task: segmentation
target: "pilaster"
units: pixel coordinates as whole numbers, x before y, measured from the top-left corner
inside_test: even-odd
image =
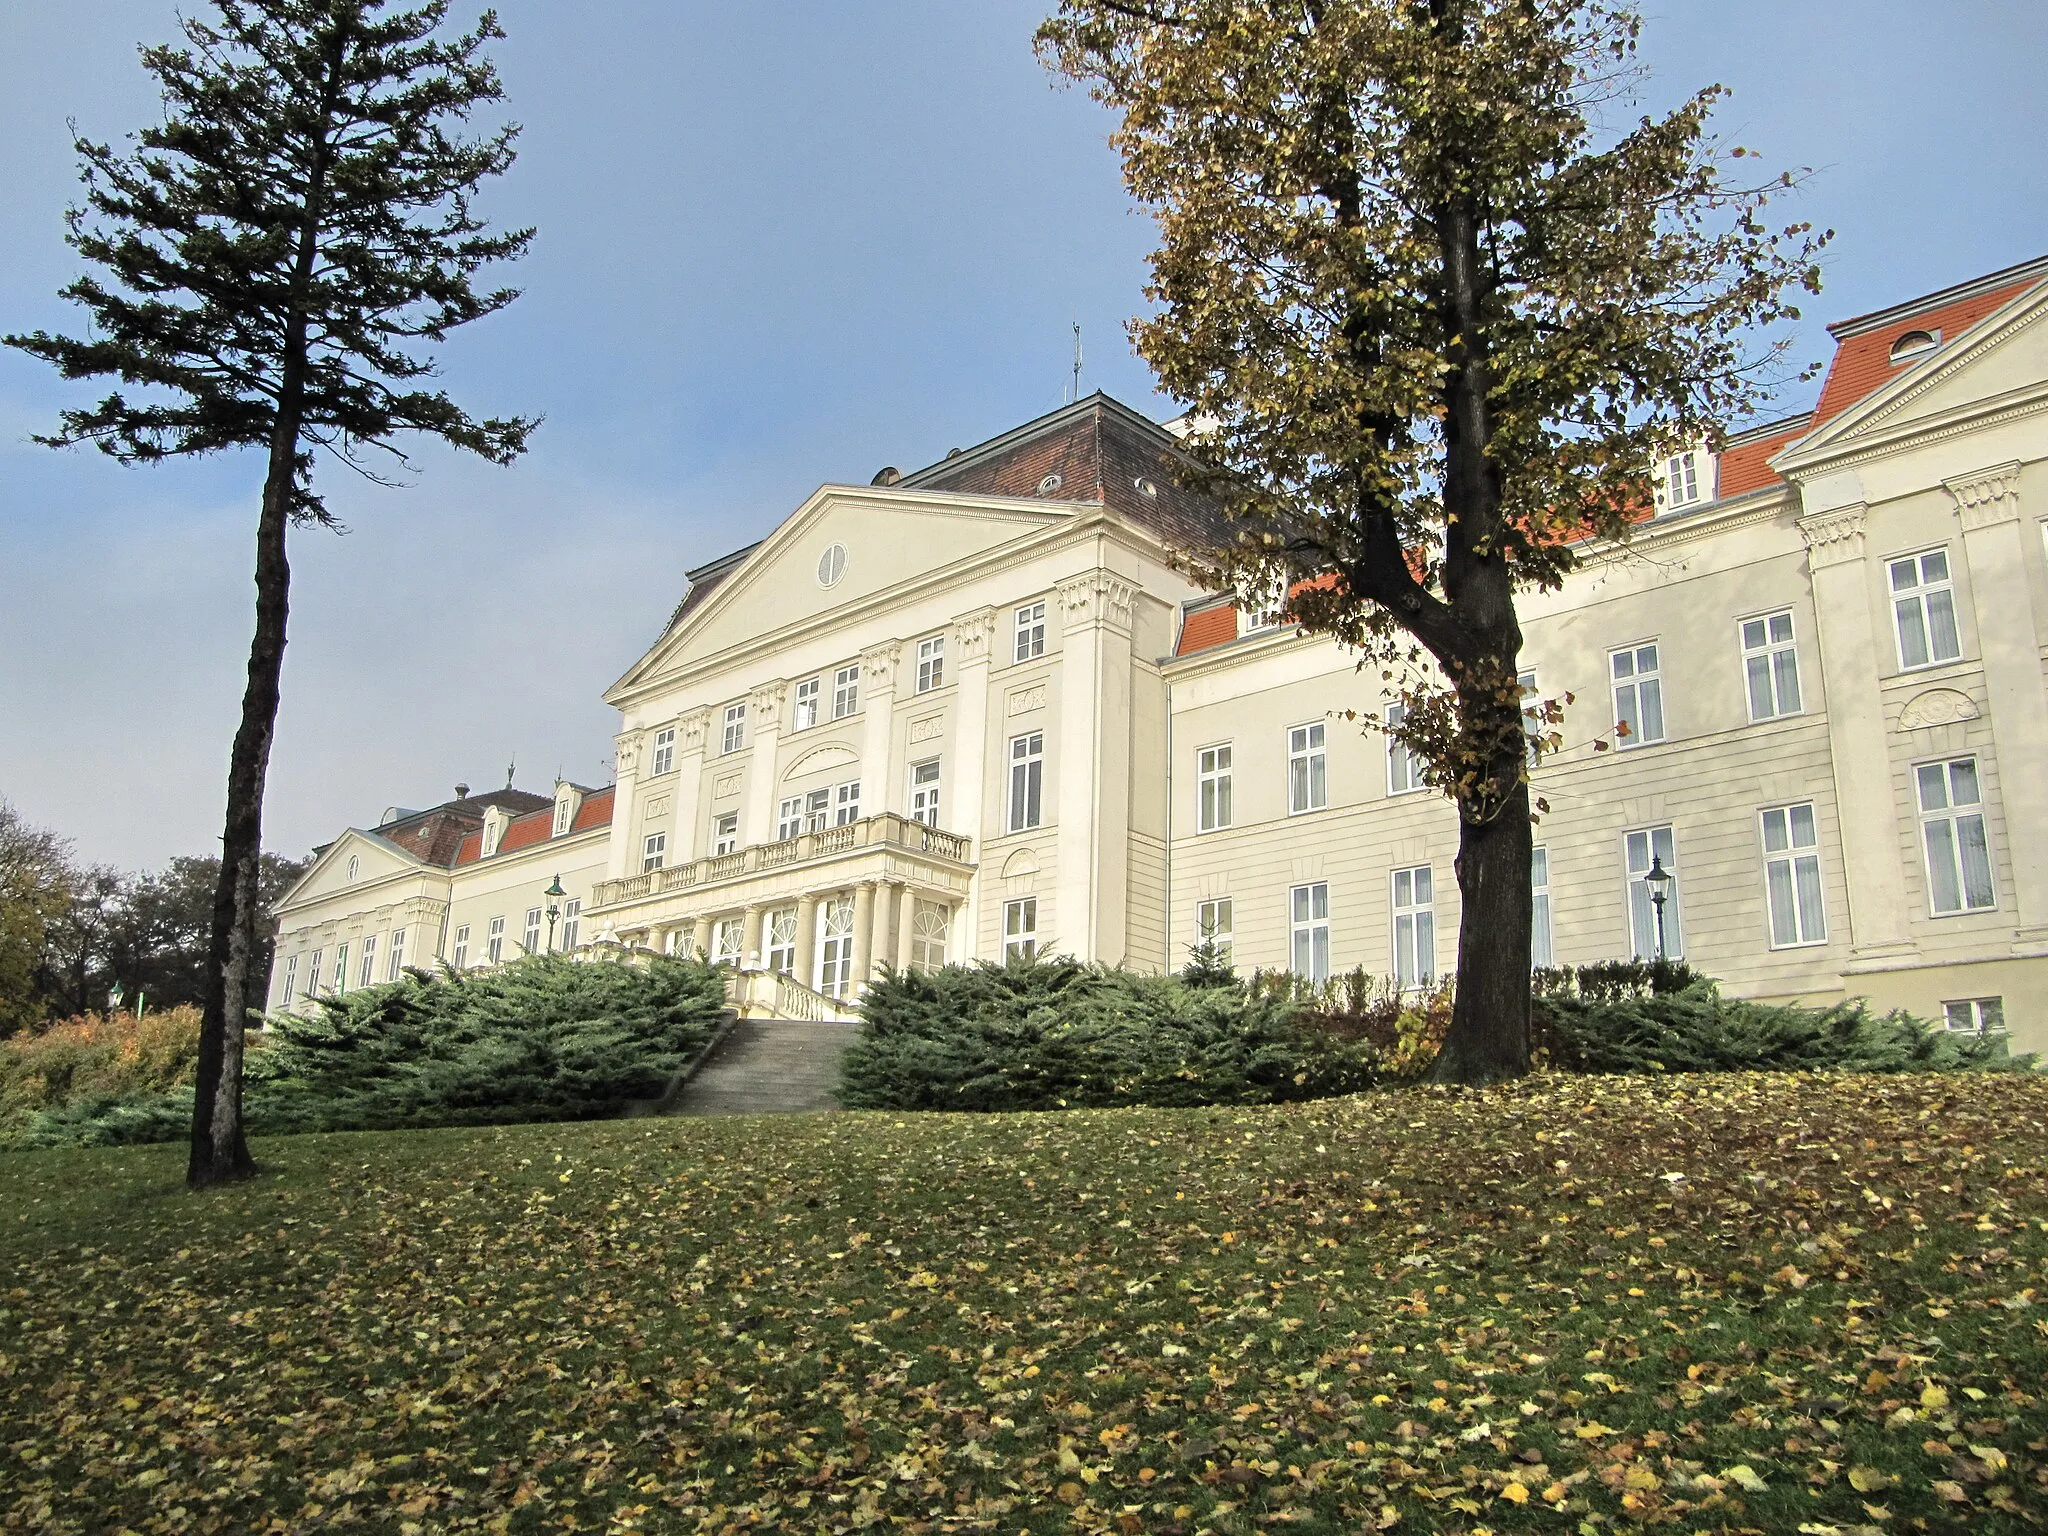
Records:
[[[876,883],[864,879],[854,887],[853,946],[851,961],[851,993],[856,996],[865,991],[869,981],[875,907]]]
[[[860,654],[863,709],[861,760],[863,806],[869,813],[907,810],[904,787],[898,783],[893,757],[893,726],[895,694],[902,647],[901,641],[892,640],[864,649]]]
[[[615,738],[614,774],[615,778],[613,813],[607,847],[607,878],[616,880],[624,877],[632,866],[637,776],[642,732],[636,728],[618,734]]]
[[[1058,856],[1052,929],[1062,945],[1078,958],[1121,962],[1125,950],[1129,813],[1130,643],[1135,587],[1111,571],[1097,569],[1058,584],[1057,595],[1063,630],[1056,791]]]
[[[701,804],[705,745],[710,726],[711,712],[707,707],[685,713],[675,723],[677,734],[677,778],[670,845],[676,849],[675,862],[688,862],[704,853],[705,834]]]
[[[955,619],[950,632],[948,649],[957,677],[950,761],[944,768],[941,824],[974,836],[978,856],[985,860],[986,840],[1001,831],[1001,794],[989,795],[987,756],[993,639],[998,621],[995,608],[982,608]],[[957,956],[965,962],[976,958],[983,887],[998,875],[984,864],[975,875],[959,914],[965,936]]]
[[[743,844],[759,844],[771,841],[774,829],[776,773],[782,709],[788,685],[780,679],[756,688],[749,696],[747,716],[748,763],[746,797],[742,818]]]

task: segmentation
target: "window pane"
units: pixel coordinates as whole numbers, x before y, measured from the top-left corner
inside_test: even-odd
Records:
[[[1547,891],[1537,891],[1534,896],[1532,906],[1532,934],[1531,959],[1533,968],[1548,968],[1554,964],[1551,939],[1550,900]]]
[[[1328,888],[1326,884],[1316,884],[1310,888],[1312,916],[1319,921],[1328,918]]]
[[[1637,875],[1646,872],[1650,866],[1650,851],[1648,833],[1638,831],[1628,833],[1626,837],[1626,860],[1629,873]]]
[[[1326,981],[1330,973],[1329,946],[1329,931],[1327,926],[1316,926],[1311,931],[1311,978],[1317,982]]]
[[[1817,857],[1808,855],[1794,861],[1799,907],[1799,925],[1801,938],[1807,942],[1815,942],[1825,938],[1826,932],[1819,862]]]
[[[1932,659],[1939,661],[1955,659],[1961,655],[1952,592],[1946,589],[1928,592],[1926,600],[1928,626],[1931,632],[1929,646]]]
[[[1929,661],[1926,630],[1920,602],[1917,597],[1901,600],[1895,604],[1899,634],[1902,666],[1910,667],[1925,666]]]
[[[1301,923],[1307,920],[1309,909],[1309,891],[1307,887],[1297,887],[1291,892],[1292,914],[1292,922]]]
[[[1789,613],[1772,615],[1769,621],[1771,638],[1774,643],[1789,642],[1792,638],[1793,630],[1792,619]]]
[[[1407,907],[1413,905],[1413,875],[1411,871],[1404,870],[1396,872],[1394,879],[1393,899],[1396,907]]]
[[[1629,652],[1619,652],[1612,657],[1612,668],[1614,679],[1624,680],[1634,676],[1634,663],[1633,654]]]
[[[1975,759],[1961,759],[1949,764],[1952,803],[1957,806],[1980,804],[1977,765]]]
[[[1937,550],[1922,556],[1920,562],[1922,583],[1934,583],[1947,581],[1949,577],[1949,565],[1945,551]]]
[[[1770,718],[1775,712],[1773,697],[1770,659],[1764,655],[1752,655],[1746,660],[1750,712],[1752,719],[1760,720]]]
[[[1903,592],[1915,588],[1918,584],[1917,562],[1913,558],[1892,562],[1889,568],[1892,589],[1896,592]]]
[[[1296,974],[1306,976],[1310,974],[1310,944],[1309,933],[1306,928],[1296,928],[1292,936],[1290,969]]]
[[[1790,827],[1792,844],[1797,847],[1814,847],[1817,842],[1814,814],[1812,804],[1803,804],[1790,808]]]
[[[1799,942],[1798,919],[1791,864],[1789,860],[1771,860],[1766,868],[1772,938],[1773,945],[1789,945]]]
[[[1948,819],[1927,822],[1925,831],[1931,887],[1931,910],[1944,913],[1958,911],[1962,905],[1952,824]]]
[[[1656,678],[1647,678],[1639,684],[1639,703],[1642,715],[1642,739],[1646,741],[1661,741],[1665,734],[1661,703],[1661,684]]]
[[[1744,648],[1754,649],[1763,647],[1766,643],[1767,632],[1764,620],[1751,620],[1744,623],[1742,632]]]
[[[1642,735],[1637,706],[1636,686],[1631,684],[1616,690],[1616,719],[1620,743],[1624,745],[1640,740]]]
[[[1995,903],[1984,818],[1979,813],[1956,817],[1956,832],[1962,860],[1963,889],[1966,905],[1972,910],[1990,907]]]
[[[1532,850],[1532,886],[1547,886],[1548,881],[1547,856],[1547,847],[1537,847]]]
[[[1789,845],[1786,822],[1786,812],[1781,809],[1771,809],[1763,813],[1762,828],[1766,852],[1777,853],[1785,851]]]
[[[1925,813],[1947,808],[1946,778],[1943,764],[1925,764],[1916,769],[1920,804]]]
[[[1782,714],[1796,713],[1802,708],[1801,702],[1796,651],[1789,648],[1778,652],[1771,658],[1775,673],[1778,712]]]
[[[1309,808],[1320,808],[1327,804],[1325,760],[1319,751],[1309,759]]]
[[[1417,914],[1415,931],[1416,953],[1416,963],[1418,979],[1423,985],[1434,980],[1434,951],[1435,945],[1433,912],[1422,912]]]

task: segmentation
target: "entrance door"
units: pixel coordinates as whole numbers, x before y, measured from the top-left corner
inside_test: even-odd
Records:
[[[841,1000],[849,994],[852,982],[853,922],[854,905],[850,896],[838,896],[820,903],[818,914],[819,929],[816,990],[828,997]]]

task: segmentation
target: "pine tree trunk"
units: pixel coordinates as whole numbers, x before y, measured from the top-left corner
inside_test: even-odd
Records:
[[[263,795],[278,708],[287,626],[289,587],[286,536],[292,499],[297,423],[281,424],[272,444],[257,538],[257,618],[240,723],[232,750],[219,878],[213,908],[187,1184],[193,1188],[247,1177],[255,1171],[243,1128],[242,1087],[246,1019],[252,1007],[261,1007],[268,978],[258,974]]]
[[[1436,1081],[1450,1083],[1488,1083],[1524,1076],[1530,1065],[1532,890],[1531,884],[1532,838],[1528,784],[1524,781],[1512,792],[1498,814],[1483,822],[1461,818],[1457,872],[1461,901],[1457,983],[1450,1031],[1433,1073]]]

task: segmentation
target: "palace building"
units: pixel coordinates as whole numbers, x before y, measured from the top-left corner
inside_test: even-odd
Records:
[[[469,794],[341,834],[281,903],[272,1006],[396,977],[406,965],[492,965],[527,950],[692,949],[731,965],[737,1004],[763,1017],[842,1018],[875,971],[1046,951],[1158,971],[1212,942],[1237,964],[1324,976],[1358,966],[1421,987],[1456,959],[1456,813],[1383,734],[1346,716],[1398,708],[1343,650],[1196,585],[1175,558],[1222,535],[1217,509],[1183,486],[1183,436],[1097,394],[914,473],[820,488],[763,541],[696,569],[659,638],[604,695],[620,712],[615,785]],[[1522,597],[1527,687],[1570,700],[1560,746],[1537,759],[1536,949],[1539,964],[1679,954],[1745,996],[1826,1001],[1861,995],[1966,1029],[2007,1029],[2017,1050],[2048,1044],[2048,257],[1830,327],[1837,349],[1813,410],[1669,461],[1655,514],[1626,545],[1594,547],[1560,591]]]

